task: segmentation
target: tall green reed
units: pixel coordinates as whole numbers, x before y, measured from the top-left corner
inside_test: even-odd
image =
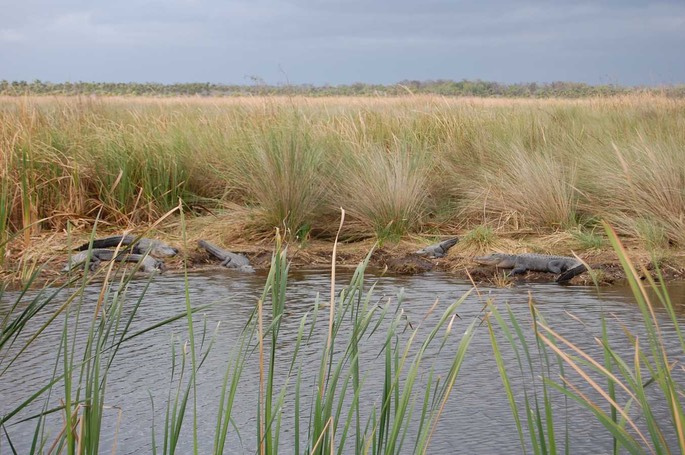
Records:
[[[387,303],[379,304],[373,298],[373,285],[367,290],[365,274],[370,255],[358,267],[348,285],[338,290],[333,286],[328,318],[324,317],[318,298],[312,311],[300,318],[294,349],[285,359],[280,356],[280,332],[287,305],[288,264],[285,250],[278,239],[263,292],[227,363],[218,401],[213,448],[213,453],[226,453],[226,442],[233,432],[240,436],[233,419],[234,407],[241,397],[238,391],[247,363],[257,363],[259,372],[259,390],[257,403],[240,403],[241,412],[251,408],[256,414],[256,451],[260,453],[277,453],[283,446],[283,414],[287,395],[293,400],[294,450],[298,453],[344,453],[348,451],[380,453],[401,453],[408,444],[416,453],[426,453],[434,430],[452,390],[474,331],[477,318],[469,324],[446,371],[438,370],[446,376],[440,378],[435,372],[436,365],[428,365],[426,358],[445,349],[452,334],[456,310],[468,296],[450,304],[430,327],[424,326],[437,304],[431,309],[424,322],[415,327],[409,327],[399,301],[396,306]],[[184,379],[189,363],[187,354],[182,354],[180,366],[175,363],[172,373],[173,384],[164,425],[163,453],[174,453],[184,416],[188,417],[192,378]],[[383,383],[366,382],[361,356],[374,334],[384,341],[371,350],[385,361]],[[300,355],[304,346],[315,347],[320,354],[318,365]],[[314,389],[307,405],[304,390],[305,378],[313,378]],[[373,404],[360,398],[373,390],[381,391],[381,399]],[[192,410],[192,417],[200,420],[199,410]],[[331,283],[335,283],[335,271],[333,267]],[[417,433],[410,433],[410,428],[418,428]],[[270,314],[265,314],[264,308],[271,308]]]
[[[616,346],[617,342],[609,337],[608,322],[605,315],[601,314],[601,336],[595,338],[599,353],[575,344],[545,322],[532,300],[530,304],[534,336],[534,340],[525,337],[522,324],[508,307],[506,320],[495,306],[490,305],[488,322],[493,351],[519,434],[523,451],[530,447],[534,453],[557,453],[560,449],[557,444],[554,427],[558,420],[552,413],[553,405],[559,399],[564,400],[564,409],[568,402],[574,402],[594,416],[613,439],[613,453],[673,453],[685,449],[685,415],[673,357],[685,354],[685,344],[676,313],[660,271],[654,277],[645,269],[638,273],[613,229],[605,224],[608,237],[619,256],[640,313],[646,341],[624,329],[627,341],[633,354],[622,354]],[[510,372],[505,368],[500,344],[495,333],[499,330],[514,351],[522,377],[535,378],[534,369],[542,372],[538,385],[530,388],[525,384],[514,383]],[[666,314],[675,331],[679,347],[677,352],[667,350],[662,327],[662,318],[657,312],[657,308]],[[665,403],[670,413],[669,419],[660,419],[654,411],[656,402]],[[517,387],[523,387],[525,421],[520,420],[521,408],[515,397]],[[565,453],[572,453],[566,422]],[[539,352],[536,360],[530,353],[533,347]],[[528,445],[524,441],[525,432],[531,437]],[[648,390],[658,386],[658,392]],[[642,281],[641,276],[646,276],[646,284]]]
[[[34,295],[29,295],[29,290],[40,271],[34,273],[7,312],[0,319],[0,379],[22,358],[30,355],[31,346],[46,329],[63,319],[60,340],[55,349],[55,358],[51,376],[30,395],[0,417],[0,426],[6,427],[17,422],[18,416],[39,405],[40,410],[21,421],[35,421],[31,453],[50,451],[73,453],[100,453],[103,412],[118,412],[107,404],[107,382],[116,357],[121,347],[147,332],[157,329],[186,316],[186,311],[136,331],[131,328],[150,285],[149,280],[134,301],[130,302],[126,295],[134,273],[124,273],[123,269],[111,262],[109,266],[90,274],[87,263],[82,277],[75,275],[67,278],[66,282],[58,286],[49,287],[57,283],[49,283]],[[53,413],[61,413],[64,423],[61,431],[47,439],[46,418]],[[85,300],[86,289],[99,284],[101,290],[95,302]],[[64,394],[60,404],[55,406],[53,396],[57,393]],[[40,315],[43,321],[36,325],[31,321]],[[191,314],[203,308],[199,307],[188,310]],[[5,430],[7,440],[11,442],[10,434]],[[126,316],[122,310],[127,307]]]

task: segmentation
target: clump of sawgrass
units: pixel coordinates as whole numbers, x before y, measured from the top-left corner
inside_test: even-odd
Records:
[[[474,219],[493,220],[516,227],[528,227],[548,229],[557,229],[574,222],[577,212],[576,171],[574,165],[561,162],[558,157],[526,151],[516,147],[509,151],[499,152],[498,158],[482,165],[480,169],[474,169],[473,177],[457,182],[458,190],[465,202],[465,215]]]
[[[668,241],[685,246],[685,164],[682,158],[682,146],[672,141],[666,143],[655,141],[650,144],[640,143],[624,147],[614,146],[612,152],[598,155],[591,162],[592,183],[587,184],[590,193],[588,203],[590,210],[598,214],[615,226],[618,232],[640,238],[650,247],[656,247]]]
[[[3,266],[5,258],[6,247],[10,237],[10,215],[12,211],[10,204],[11,199],[9,186],[10,180],[8,175],[6,169],[0,169],[0,267]]]
[[[597,284],[605,283],[607,280],[608,276],[606,272],[603,270],[598,268],[596,269],[590,269],[586,272],[589,276],[591,282]]]
[[[512,287],[514,283],[511,277],[509,276],[507,271],[501,270],[498,269],[488,281],[492,286],[499,288],[507,288]]]
[[[21,107],[29,112],[24,116],[16,116],[0,109],[0,115],[14,130],[3,131],[4,141],[3,158],[8,164],[8,173],[13,182],[11,219],[22,229],[32,226],[39,228],[38,219],[47,225],[60,228],[72,217],[95,217],[98,212],[104,219],[121,225],[152,221],[177,204],[179,197],[186,197],[185,186],[188,169],[181,162],[170,143],[174,138],[168,131],[134,111],[109,112],[104,104],[76,106],[66,103],[46,108],[30,104]]]
[[[401,144],[397,144],[388,151],[373,144],[346,157],[340,164],[336,188],[336,203],[342,207],[365,228],[373,231],[379,240],[397,240],[406,233],[419,230],[426,209],[425,204],[428,196],[427,185],[431,170],[430,159],[425,153],[406,148]]]
[[[603,248],[606,244],[606,240],[605,237],[597,233],[594,229],[590,230],[584,229],[581,227],[569,231],[573,238],[578,244],[580,249],[585,250],[595,250]]]
[[[297,116],[290,121],[270,128],[251,138],[249,147],[240,155],[235,178],[245,190],[247,202],[256,204],[257,212],[254,222],[257,229],[270,233],[276,228],[281,228],[287,237],[296,238],[306,227],[314,224],[326,206],[328,194],[326,183],[327,165],[322,147],[313,140],[300,123],[306,120]]]
[[[657,219],[657,221],[645,218],[639,218],[632,221],[638,237],[644,244],[648,250],[653,251],[668,248],[669,244],[669,237],[666,229]]]

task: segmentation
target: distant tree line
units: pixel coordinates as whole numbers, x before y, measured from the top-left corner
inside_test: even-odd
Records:
[[[406,80],[390,85],[355,83],[347,85],[314,85],[310,84],[290,85],[267,85],[258,78],[253,78],[254,84],[246,85],[203,83],[178,83],[172,84],[150,83],[69,82],[55,83],[36,80],[32,82],[0,80],[0,95],[70,95],[135,96],[259,96],[269,95],[338,96],[396,96],[414,94],[431,94],[449,96],[554,98],[577,98],[595,96],[609,96],[633,93],[651,93],[680,98],[685,97],[685,84],[656,87],[632,87],[613,84],[593,85],[573,82],[529,83],[504,84],[479,80],[430,80],[426,81]]]

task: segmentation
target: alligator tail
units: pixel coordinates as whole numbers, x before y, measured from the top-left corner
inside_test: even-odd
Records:
[[[574,267],[562,273],[556,280],[557,283],[564,283],[569,281],[576,276],[581,274],[588,270],[584,263]]]
[[[115,247],[121,244],[123,246],[129,245],[133,243],[134,237],[132,236],[123,236],[119,235],[100,239],[95,239],[92,244],[92,248],[95,249]],[[90,241],[76,248],[76,251],[81,251],[88,250],[90,246]]]
[[[226,255],[223,250],[207,241],[203,240],[198,240],[198,246],[204,249],[212,255],[221,260],[226,260]]]

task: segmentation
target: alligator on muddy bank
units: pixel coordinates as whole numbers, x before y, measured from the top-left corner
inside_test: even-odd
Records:
[[[135,254],[145,254],[149,252],[152,255],[158,257],[169,257],[177,255],[179,250],[159,240],[146,238],[139,238],[133,235],[127,235],[123,236],[119,235],[93,240],[92,248],[97,249],[121,246]],[[90,245],[90,241],[76,248],[77,251],[89,250]]]
[[[164,270],[164,262],[147,255],[131,253],[125,251],[115,254],[114,250],[104,249],[93,249],[82,251],[71,256],[62,270],[64,272],[68,272],[74,269],[82,267],[89,261],[89,270],[94,271],[102,261],[108,261],[133,262],[139,264],[139,270],[146,273],[161,272]]]
[[[560,283],[566,282],[587,270],[586,266],[578,259],[574,257],[545,255],[532,253],[518,254],[492,253],[487,255],[475,257],[474,262],[483,265],[494,266],[498,268],[512,269],[509,275],[523,274],[528,271],[547,272],[561,275],[555,280]]]
[[[198,240],[198,246],[208,252],[213,256],[222,261],[221,265],[228,268],[235,269],[244,272],[254,272],[255,270],[250,264],[249,260],[243,255],[224,250],[209,242],[204,240]]]
[[[448,250],[458,242],[458,238],[456,237],[434,244],[430,245],[426,247],[415,252],[415,254],[435,258],[440,258],[445,256]]]

